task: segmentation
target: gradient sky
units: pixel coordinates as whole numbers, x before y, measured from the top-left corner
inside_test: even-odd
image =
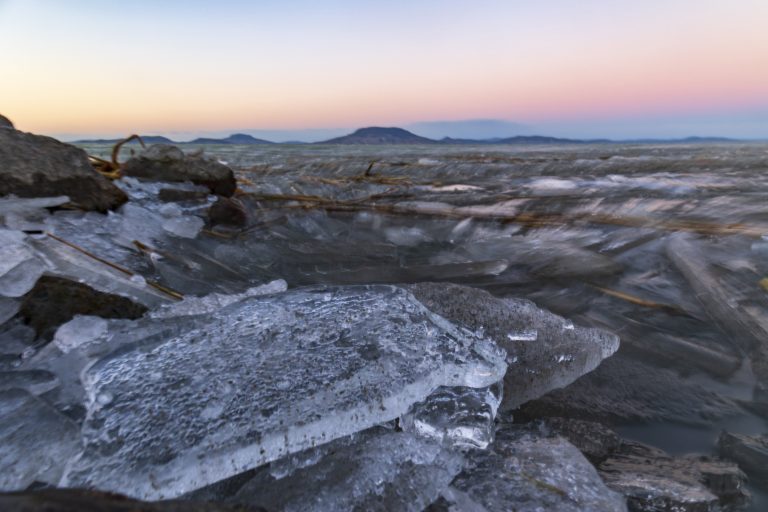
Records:
[[[267,130],[290,137],[307,129],[342,130],[366,125],[409,125],[428,121],[498,119],[518,123],[532,130],[552,135],[620,137],[698,135],[768,138],[768,0],[481,0],[297,1],[103,0],[0,0],[0,111],[25,130],[62,136],[140,133],[192,134]]]

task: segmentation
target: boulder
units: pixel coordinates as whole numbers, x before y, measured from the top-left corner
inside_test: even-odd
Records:
[[[0,129],[6,128],[9,129],[15,129],[14,125],[13,124],[8,118],[2,115],[0,115]]]
[[[208,215],[211,225],[224,225],[237,227],[241,227],[246,225],[248,221],[248,216],[246,211],[242,204],[235,199],[223,197],[219,197],[215,203],[209,208]]]
[[[630,512],[652,512],[662,510],[671,510],[683,512],[714,512],[732,507],[736,508],[746,505],[751,499],[746,487],[746,476],[735,464],[704,456],[692,456],[672,457],[662,450],[636,442],[623,441],[621,447],[610,457],[598,466],[598,470],[608,487],[626,496]]]
[[[489,512],[500,512],[512,510],[523,512],[550,511],[591,511],[619,512],[627,509],[623,496],[606,487],[595,469],[577,448],[561,437],[548,435],[515,425],[502,425],[497,432],[496,441],[486,450],[475,450],[467,453],[468,462],[463,470],[442,493],[441,497],[426,510],[433,512],[464,510],[485,510]]]
[[[718,449],[721,456],[734,461],[749,475],[751,481],[762,488],[768,488],[768,435],[752,436],[723,431],[718,440]]]
[[[147,311],[146,307],[121,296],[98,291],[87,285],[63,278],[50,276],[42,276],[35,285],[24,297],[19,313],[29,325],[35,329],[40,337],[50,341],[57,327],[72,319],[76,315],[92,315],[107,318],[120,318],[135,319],[140,317]]]
[[[154,144],[137,156],[130,159],[121,165],[121,170],[124,175],[138,178],[158,181],[177,182],[191,181],[193,183],[206,186],[215,194],[223,196],[232,196],[236,188],[236,183],[233,171],[229,167],[214,160],[208,159],[198,155],[185,155],[182,150],[175,146],[166,144]]]
[[[0,196],[12,194],[21,197],[50,197],[66,195],[79,207],[88,210],[104,211],[116,208],[127,201],[127,195],[108,180],[93,169],[88,160],[87,155],[83,150],[48,137],[36,135],[15,130],[0,129]]]

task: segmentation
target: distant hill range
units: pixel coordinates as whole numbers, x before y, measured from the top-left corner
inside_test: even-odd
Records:
[[[273,142],[256,138],[246,134],[233,134],[224,138],[198,138],[191,141],[183,142],[177,142],[163,136],[140,136],[146,145],[157,144],[235,144],[241,145],[260,144],[274,144]],[[74,142],[80,144],[114,144],[119,142],[123,139],[90,139],[88,140],[79,140]],[[139,141],[132,141],[128,144],[139,144]]]
[[[316,143],[318,144],[365,145],[428,144],[461,145],[495,144],[500,145],[538,145],[619,143],[630,144],[712,143],[738,142],[737,140],[721,137],[690,137],[678,139],[644,139],[622,140],[598,139],[573,139],[534,135],[524,135],[501,138],[469,139],[448,137],[438,140],[419,136],[405,129],[394,127],[366,127],[357,130],[350,134]],[[223,138],[199,138],[186,142],[176,142],[164,136],[141,136],[145,144],[188,144],[209,145],[218,144],[241,145],[263,145],[276,143],[254,137],[250,135],[239,133]],[[80,144],[115,144],[122,139],[93,139],[74,141]],[[283,144],[301,144],[297,141]]]
[[[150,135],[148,136],[141,136],[142,140],[147,144],[178,144],[165,136],[154,136]],[[74,143],[83,144],[115,144],[124,139],[91,139],[74,141]],[[140,144],[135,140],[128,144]]]

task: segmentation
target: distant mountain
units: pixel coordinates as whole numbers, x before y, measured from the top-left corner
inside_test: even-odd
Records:
[[[455,139],[488,139],[509,137],[513,134],[520,135],[530,135],[535,133],[535,129],[529,125],[496,119],[467,119],[465,120],[418,122],[405,125],[404,128],[418,135],[438,140],[447,137]]]
[[[609,142],[606,140],[590,140],[590,141],[534,135],[522,135],[513,137],[499,138],[477,139],[456,139],[448,137],[442,139],[438,142],[445,144],[514,144],[527,145],[550,144],[573,144],[596,143]]]
[[[146,145],[155,144],[178,144],[165,136],[153,136],[149,135],[147,136],[140,136]],[[117,139],[97,139],[79,140],[73,142],[77,144],[115,144],[125,139],[119,138]],[[135,139],[127,144],[140,144]]]
[[[227,137],[218,139],[216,138],[198,138],[188,142],[190,144],[238,144],[242,145],[259,144],[273,144],[273,142],[261,139],[259,139],[247,134],[237,133],[239,134],[233,134]]]
[[[357,130],[350,134],[322,141],[314,144],[346,144],[369,145],[412,144],[475,145],[547,145],[570,144],[606,144],[610,143],[627,144],[699,144],[741,142],[737,139],[721,137],[695,137],[660,139],[654,138],[617,140],[607,139],[575,139],[536,135],[520,135],[509,137],[479,138],[455,138],[447,137],[437,140],[417,135],[407,130],[396,127],[366,127]],[[188,144],[211,145],[220,144],[227,145],[303,144],[307,142],[296,141],[276,143],[246,134],[238,133],[222,138],[201,137],[188,142],[176,142],[164,136],[142,136],[142,140],[148,145],[161,143],[179,145]],[[74,141],[77,144],[114,144],[124,139],[90,139]],[[138,144],[136,140],[129,144]]]
[[[371,144],[375,145],[386,144],[433,144],[437,142],[431,139],[421,137],[401,128],[391,127],[369,127],[359,129],[348,135],[331,139],[321,142],[323,144]]]
[[[619,142],[644,144],[648,144],[693,143],[716,143],[739,142],[739,140],[725,137],[711,137],[691,136],[689,137],[674,139],[658,139],[654,138],[638,139],[624,140]]]

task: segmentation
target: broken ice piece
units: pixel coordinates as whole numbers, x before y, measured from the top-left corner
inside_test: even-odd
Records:
[[[487,388],[470,388],[466,387],[440,388],[433,393],[423,402],[414,405],[411,411],[400,419],[403,430],[435,439],[450,445],[481,448],[485,448],[493,441],[495,417],[501,400],[502,384],[500,382]]]
[[[0,391],[6,391],[14,389],[23,389],[34,395],[40,395],[57,387],[58,385],[58,380],[54,374],[49,371],[34,369],[32,370],[24,370],[0,371]]]
[[[205,223],[200,217],[188,215],[184,216],[170,217],[162,222],[162,227],[165,231],[182,238],[195,238],[201,231]]]
[[[0,296],[11,297],[20,297],[30,290],[45,269],[44,263],[35,256],[35,252],[27,243],[27,237],[23,232],[4,229],[0,229]]]
[[[325,455],[315,464],[297,470],[287,477],[275,480],[267,471],[261,471],[239,490],[233,501],[241,504],[288,512],[360,511],[365,510],[420,512],[435,499],[461,469],[463,462],[462,456],[435,443],[411,434],[373,429],[360,434],[358,439]]]
[[[107,321],[102,318],[94,316],[76,315],[73,319],[59,327],[54,336],[53,342],[61,352],[66,353],[76,348],[82,344],[91,342],[106,333],[107,327]]]
[[[156,333],[158,326],[192,325],[185,330],[159,339],[150,335],[99,360],[81,374],[88,398],[88,416],[83,428],[84,455],[71,465],[61,485],[109,490],[147,499],[174,497],[288,455],[402,416],[412,404],[423,400],[440,386],[486,387],[500,380],[506,369],[503,352],[493,342],[457,327],[429,311],[408,292],[394,286],[362,286],[294,290],[287,293],[250,298],[203,317],[136,320],[129,326],[137,338],[144,328]]]
[[[23,490],[35,481],[56,484],[68,459],[76,453],[80,447],[79,438],[79,430],[73,422],[41,400],[20,389],[0,392],[0,472],[0,491],[12,491]]]
[[[618,336],[605,331],[574,326],[573,322],[538,307],[531,301],[511,298],[497,298],[485,291],[474,288],[452,284],[434,283],[418,283],[407,288],[432,311],[462,326],[476,331],[481,330],[508,352],[507,359],[512,365],[504,378],[503,410],[513,409],[554,389],[566,386],[583,375],[593,370],[606,358],[612,355],[619,347]]]

